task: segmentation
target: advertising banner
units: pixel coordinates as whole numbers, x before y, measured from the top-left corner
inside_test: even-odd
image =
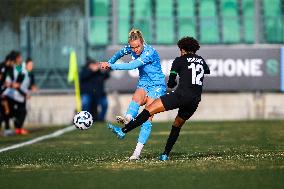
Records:
[[[210,68],[211,74],[206,76],[204,80],[204,87],[205,91],[218,91],[222,92],[231,91],[284,91],[283,81],[283,67],[282,63],[284,58],[280,55],[284,50],[277,46],[239,46],[203,46],[197,53],[205,59]],[[122,92],[133,92],[136,88],[138,76],[138,70],[133,70],[129,71],[113,71],[111,79],[107,83],[108,90]],[[168,76],[170,72],[172,61],[180,54],[177,46],[154,46],[160,55],[162,68],[166,76]],[[117,51],[124,46],[118,47],[114,46],[107,49],[107,57],[109,58]],[[126,56],[119,61],[127,62],[131,61],[130,56]]]

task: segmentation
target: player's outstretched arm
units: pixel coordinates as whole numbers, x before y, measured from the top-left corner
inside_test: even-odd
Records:
[[[127,46],[126,46],[119,51],[114,54],[108,61],[109,64],[113,64],[119,59],[125,55],[130,54],[130,48]]]
[[[134,60],[128,63],[121,63],[111,64],[110,67],[112,70],[132,70],[137,68],[143,65],[143,62],[137,59],[135,60]]]
[[[121,55],[120,51],[119,51],[115,53],[108,61],[109,64],[113,64],[124,55]]]

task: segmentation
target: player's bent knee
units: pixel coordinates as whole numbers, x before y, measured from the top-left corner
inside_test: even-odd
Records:
[[[133,101],[137,103],[137,104],[141,106],[142,105],[144,105],[143,100],[145,99],[138,97],[133,97],[132,100]]]
[[[140,105],[144,105],[146,101],[146,92],[142,89],[137,89],[133,95],[132,100],[139,104]]]
[[[165,109],[160,99],[155,99],[157,100],[154,100],[151,104],[147,105],[145,109],[149,111],[151,115],[153,115],[157,113],[164,112],[165,110]]]

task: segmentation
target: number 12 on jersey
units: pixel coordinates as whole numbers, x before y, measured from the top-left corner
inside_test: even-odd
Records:
[[[202,85],[202,83],[201,78],[202,78],[204,74],[204,70],[202,65],[201,64],[197,64],[191,63],[191,65],[187,67],[189,68],[187,69],[192,69],[192,84]],[[199,73],[197,75],[197,72],[201,72]]]

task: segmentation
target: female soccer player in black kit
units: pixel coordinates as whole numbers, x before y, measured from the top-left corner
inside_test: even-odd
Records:
[[[110,129],[121,139],[123,139],[127,132],[128,132],[139,126],[146,121],[153,115],[158,113],[178,108],[178,113],[172,126],[171,132],[168,138],[164,153],[160,157],[159,159],[164,161],[169,159],[168,157],[170,152],[178,137],[181,128],[188,119],[193,115],[196,110],[201,99],[202,88],[203,84],[204,74],[210,74],[209,68],[204,59],[196,54],[196,51],[199,50],[200,46],[197,40],[191,37],[185,37],[180,39],[177,44],[180,50],[181,56],[176,58],[173,62],[168,82],[167,84],[169,88],[173,88],[177,85],[176,78],[178,73],[179,77],[179,84],[177,88],[173,91],[162,96],[154,101],[147,107],[132,121],[126,124],[124,128],[116,127]]]

